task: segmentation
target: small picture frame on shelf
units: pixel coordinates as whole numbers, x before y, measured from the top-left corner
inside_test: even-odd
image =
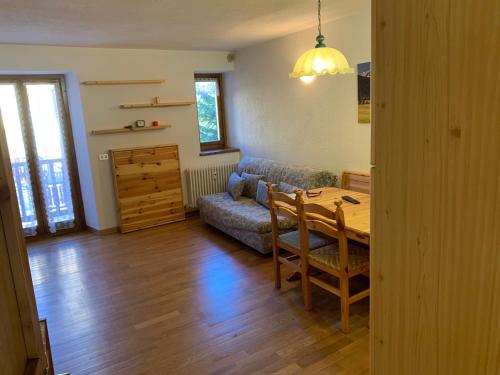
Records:
[[[145,124],[145,120],[136,120],[135,125],[138,128],[144,128],[146,123]]]

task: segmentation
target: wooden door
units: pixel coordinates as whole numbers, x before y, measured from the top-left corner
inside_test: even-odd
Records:
[[[371,326],[372,374],[389,375],[395,374],[500,375],[500,33],[500,2],[496,0],[374,0],[373,5],[373,58],[375,147],[373,197]]]
[[[25,374],[43,374],[47,366],[47,362],[44,352],[32,282],[15,191],[2,121],[0,115],[0,374],[18,375]]]
[[[180,170],[178,145],[169,145],[165,146],[141,147],[136,148],[111,150],[114,172],[115,190],[119,214],[120,229],[121,233],[137,230],[181,220],[185,218]]]
[[[0,348],[1,346],[0,374],[23,374],[27,360],[27,354],[25,348],[24,336],[19,317],[20,313],[18,308],[16,295],[5,238],[5,234],[3,231],[3,222],[0,217],[0,299],[2,302],[0,304]]]

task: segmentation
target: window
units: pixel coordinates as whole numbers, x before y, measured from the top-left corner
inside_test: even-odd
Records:
[[[195,86],[197,105],[199,132],[200,145],[201,151],[217,149],[223,149],[226,145],[225,139],[224,116],[222,81],[222,74],[195,74]]]

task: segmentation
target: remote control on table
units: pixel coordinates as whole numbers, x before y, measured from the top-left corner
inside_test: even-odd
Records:
[[[359,201],[355,199],[350,196],[342,196],[342,199],[348,202],[355,204],[360,204],[360,201]]]

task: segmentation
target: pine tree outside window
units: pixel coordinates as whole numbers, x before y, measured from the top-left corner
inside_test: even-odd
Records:
[[[197,105],[199,131],[200,147],[202,151],[206,150],[221,149],[226,146],[225,137],[223,101],[222,82],[222,74],[195,74],[195,86]]]

